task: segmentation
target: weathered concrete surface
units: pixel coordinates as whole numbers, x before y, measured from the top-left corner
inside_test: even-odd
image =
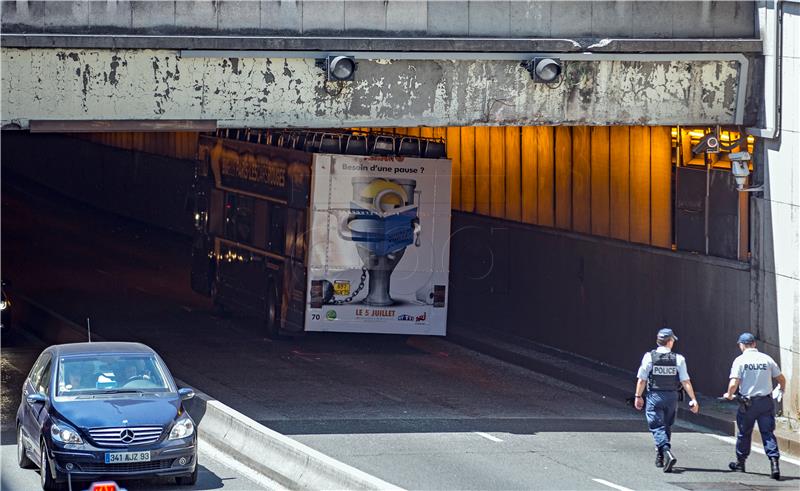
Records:
[[[796,87],[800,74],[800,4],[787,2],[783,6],[783,31],[781,61],[782,107],[780,133],[777,139],[765,142],[756,152],[758,174],[754,181],[765,185],[764,194],[753,196],[751,200],[752,217],[751,222],[753,269],[752,326],[761,343],[777,353],[779,362],[788,380],[788,388],[783,405],[783,413],[794,420],[795,429],[800,428],[800,99]],[[777,54],[771,49],[764,57],[773,57]]]
[[[555,84],[535,84],[518,62],[483,60],[360,60],[355,83],[325,83],[322,71],[309,59],[223,58],[181,58],[178,52],[165,50],[76,50],[7,48],[2,50],[2,122],[27,127],[29,120],[162,119],[196,119],[217,120],[220,127],[258,126],[321,127],[515,124],[519,125],[620,124],[668,125],[673,124],[734,124],[736,115],[739,62],[733,61],[565,61],[563,80]]]
[[[3,0],[2,5],[2,29],[8,33],[106,33],[187,34],[192,35],[215,34],[306,35],[325,34],[356,36],[389,36],[399,34],[420,37],[451,36],[509,37],[658,38],[755,38],[755,1],[605,1],[491,0],[371,0],[356,2],[337,0],[267,0],[247,2],[223,0],[117,1],[51,1]],[[243,16],[231,17],[234,12],[242,12]]]

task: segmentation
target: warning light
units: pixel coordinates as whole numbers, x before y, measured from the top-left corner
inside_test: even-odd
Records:
[[[98,482],[96,483],[92,483],[88,491],[126,491],[125,489],[121,488],[114,482]]]

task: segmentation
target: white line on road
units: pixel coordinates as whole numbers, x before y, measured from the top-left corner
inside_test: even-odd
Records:
[[[475,434],[491,441],[496,442],[503,442],[503,440],[493,436],[487,433],[481,432],[477,432],[476,430]]]
[[[181,306],[184,311],[188,312],[192,312],[192,309],[190,307],[184,306],[183,305]]]
[[[735,437],[717,435],[713,434],[705,433],[703,434],[721,441],[735,445],[736,441]],[[784,456],[786,455],[781,455],[780,460],[794,465],[800,466],[800,460]],[[765,451],[761,448],[755,445],[751,447],[751,451],[764,455],[766,455]]]
[[[629,488],[624,487],[610,482],[602,479],[593,478],[592,480],[598,483],[620,491],[634,491]]]
[[[106,275],[112,275],[109,272],[98,268],[96,268],[96,272]]]

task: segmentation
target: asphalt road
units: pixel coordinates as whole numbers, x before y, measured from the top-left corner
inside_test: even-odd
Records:
[[[652,442],[641,414],[593,393],[471,351],[437,338],[368,335],[316,334],[276,342],[265,338],[257,321],[238,317],[218,318],[211,315],[209,301],[189,291],[189,240],[71,202],[25,184],[15,183],[4,174],[2,194],[2,265],[5,277],[13,280],[15,289],[77,322],[91,316],[93,331],[113,340],[141,340],[158,350],[178,377],[239,411],[322,452],[400,486],[417,489],[798,489],[798,467],[784,462],[784,482],[769,481],[767,458],[754,454],[746,476],[725,471],[734,450],[731,444],[699,429],[683,426],[676,428],[673,445],[679,460],[675,473],[666,475],[654,468]]]

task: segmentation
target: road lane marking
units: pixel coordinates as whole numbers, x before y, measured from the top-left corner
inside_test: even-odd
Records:
[[[624,487],[610,482],[602,479],[593,478],[592,480],[598,483],[620,491],[634,491],[629,488]]]
[[[192,309],[190,307],[186,306],[182,306],[184,305],[181,306],[184,311],[188,312],[192,312]]]
[[[112,275],[109,272],[98,268],[96,268],[96,272],[106,275]]]
[[[476,430],[475,434],[491,441],[496,442],[503,442],[503,440],[484,432],[477,432]]]
[[[711,434],[707,433],[702,433],[705,435],[716,439],[721,441],[735,445],[737,440],[734,437]],[[783,462],[787,462],[796,466],[800,466],[800,460],[785,456],[786,455],[781,455],[780,460]],[[764,455],[766,455],[765,451],[762,448],[752,444],[751,451]]]

